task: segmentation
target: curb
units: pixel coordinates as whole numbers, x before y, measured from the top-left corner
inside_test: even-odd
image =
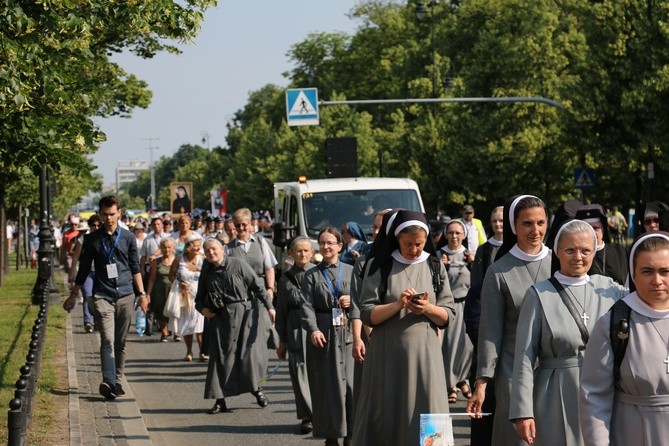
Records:
[[[117,440],[122,440],[134,446],[153,446],[153,444],[135,397],[124,376],[121,382],[126,393],[127,394],[111,403],[100,402],[99,404],[114,404],[117,410],[122,427],[122,432],[112,433]],[[72,316],[68,313],[66,320],[67,355],[69,398],[69,414],[70,446],[83,446],[83,439],[81,423],[80,397],[85,396],[80,392],[77,373],[76,353],[74,343]],[[98,354],[99,350],[94,353]]]

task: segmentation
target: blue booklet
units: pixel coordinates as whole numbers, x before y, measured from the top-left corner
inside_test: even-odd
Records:
[[[420,414],[420,431],[419,446],[454,446],[454,441],[451,416],[448,414]]]

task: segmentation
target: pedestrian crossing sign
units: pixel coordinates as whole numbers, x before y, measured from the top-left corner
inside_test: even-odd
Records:
[[[574,172],[574,187],[580,189],[591,189],[595,187],[595,170],[590,168],[577,168]]]
[[[286,92],[286,100],[287,122],[289,126],[319,125],[318,104],[318,96],[316,88],[306,88],[304,89],[288,89]]]

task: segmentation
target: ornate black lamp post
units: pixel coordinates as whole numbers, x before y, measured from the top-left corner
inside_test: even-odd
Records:
[[[48,168],[43,165],[40,175],[39,185],[40,189],[40,230],[38,234],[39,240],[39,248],[37,252],[38,258],[38,276],[32,292],[32,304],[40,304],[47,301],[50,288],[52,272],[53,236],[52,232],[50,228],[49,219]]]

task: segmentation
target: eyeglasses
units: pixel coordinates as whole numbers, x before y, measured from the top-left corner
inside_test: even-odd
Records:
[[[234,223],[235,228],[241,228],[246,227],[250,225],[250,223],[246,222],[242,222],[238,223]]]
[[[580,252],[583,257],[588,257],[592,254],[593,250],[585,248],[584,249],[576,248],[567,248],[562,251],[567,255],[570,256],[574,256],[578,252]]]
[[[339,242],[325,241],[319,241],[318,244],[320,246],[329,247],[334,246],[339,244]]]
[[[647,225],[654,224],[659,225],[659,217],[654,217],[650,218],[645,218],[644,220],[644,224]]]

